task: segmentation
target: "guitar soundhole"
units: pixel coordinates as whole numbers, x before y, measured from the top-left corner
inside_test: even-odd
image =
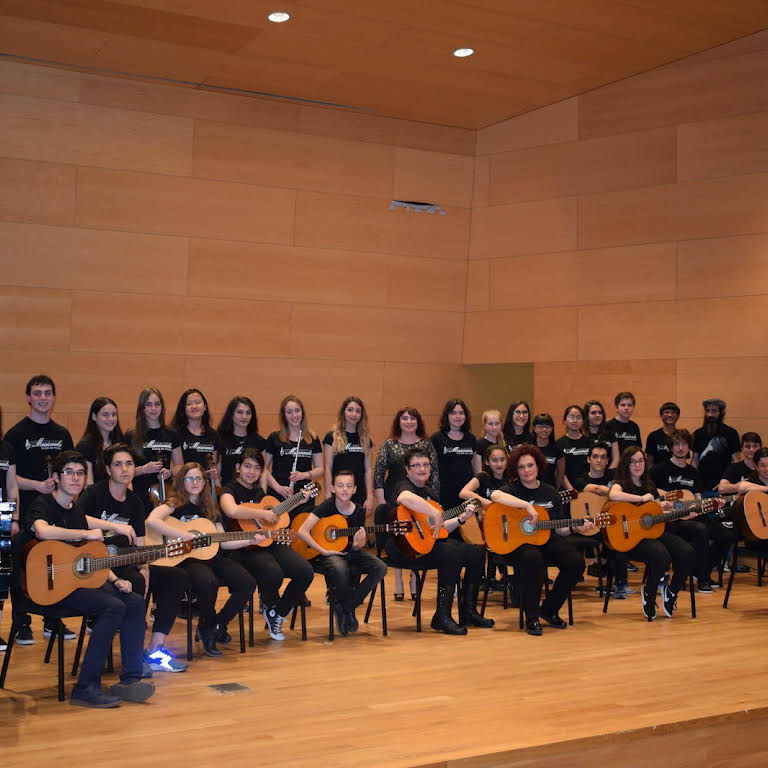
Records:
[[[524,534],[528,535],[532,535],[535,533],[535,529],[534,525],[530,519],[531,518],[524,518],[521,522],[521,527]]]
[[[640,523],[643,528],[648,529],[652,526],[651,516],[647,515],[643,515],[640,519]]]
[[[336,540],[337,536],[337,534],[336,529],[330,529],[327,533],[326,535],[328,540],[332,541]]]
[[[88,556],[83,556],[76,559],[73,565],[75,574],[80,577],[85,577],[91,574],[91,558]]]

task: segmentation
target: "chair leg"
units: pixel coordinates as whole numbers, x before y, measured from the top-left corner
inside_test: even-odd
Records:
[[[238,613],[239,628],[240,644],[240,653],[243,654],[246,652],[245,631],[245,621],[243,615],[242,608]]]
[[[58,624],[51,632],[46,651],[44,658],[44,663],[48,664],[50,660],[52,654],[53,646],[56,640],[57,634]],[[63,622],[59,622],[59,624],[63,624]]]
[[[380,597],[382,620],[382,636],[388,636],[387,619],[386,606],[385,587],[385,583],[383,579],[380,583],[381,591],[381,599]],[[376,595],[375,594],[375,588],[372,594]]]
[[[296,604],[293,609],[291,617],[290,629],[294,631],[298,611],[300,604],[303,608],[304,595],[302,595],[301,602]]]
[[[334,642],[334,624],[335,602],[335,589],[333,585],[331,585],[328,590],[329,620],[329,629],[328,638],[329,642]]]
[[[694,578],[692,573],[689,578],[689,585],[691,601],[691,616],[694,620],[696,617],[696,606],[695,599]]]
[[[567,596],[568,614],[568,624],[572,627],[574,623],[573,616],[572,592],[569,591]]]
[[[77,675],[83,647],[87,620],[85,616],[83,619],[78,637],[78,641],[76,647],[71,676],[76,677]]]
[[[65,701],[64,675],[64,625],[62,621],[60,621],[56,633],[58,641],[57,658],[58,688],[58,701]],[[52,633],[52,638],[54,634]]]
[[[485,583],[483,591],[483,597],[480,611],[481,615],[485,616],[485,613],[489,591],[490,581],[488,577],[486,577]]]
[[[302,641],[307,641],[307,636],[306,613],[304,598],[302,599],[300,607],[301,625],[301,637]]]
[[[504,610],[508,609],[509,604],[508,589],[508,569],[505,563],[504,565],[501,566],[501,572],[503,583],[503,608]]]
[[[416,571],[417,579],[417,591],[414,612],[416,616],[416,632],[422,632],[421,611],[421,600],[424,583],[426,579],[426,569],[420,573]]]
[[[738,560],[737,551],[737,546],[734,545],[729,577],[723,604],[723,608],[727,609],[729,598],[733,583]]]
[[[5,652],[1,671],[0,672],[0,689],[4,688],[9,663],[12,650],[18,630],[18,625],[15,617],[13,617],[7,647]]]
[[[249,646],[253,648],[255,643],[254,632],[254,596],[252,595],[249,601],[248,606],[249,635]]]
[[[609,601],[613,584],[613,570],[610,559],[608,563],[606,578],[605,596],[604,597],[603,613],[607,613]]]
[[[603,558],[603,554],[606,554],[606,562],[607,560],[607,553],[604,553],[604,545],[601,541],[594,549],[596,555],[598,575],[598,593],[601,597],[603,594],[603,567],[602,562]]]
[[[378,588],[374,588],[370,593],[368,601],[364,618],[364,623],[369,623],[369,620],[376,594]]]
[[[193,619],[192,614],[192,596],[191,592],[187,592],[187,618],[186,616],[187,623],[187,658],[190,662],[193,658],[193,649],[192,626]]]

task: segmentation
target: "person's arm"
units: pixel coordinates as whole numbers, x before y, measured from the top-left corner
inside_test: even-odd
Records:
[[[744,480],[737,484],[737,491],[739,495],[743,495],[751,491],[760,491],[764,492],[768,491],[768,486],[763,485],[746,480]]]
[[[340,553],[327,549],[323,547],[312,537],[311,532],[313,528],[319,519],[317,515],[311,511],[297,532],[297,536],[306,544],[317,551],[321,556],[327,556]]]
[[[479,454],[475,452],[472,458],[472,470],[474,474],[479,473],[482,469],[482,460]]]
[[[556,487],[561,488],[565,487],[564,483],[567,482],[567,478],[565,476],[565,456],[557,457],[555,473],[556,483]]]
[[[243,505],[239,505],[232,494],[228,492],[223,492],[219,498],[219,503],[222,513],[230,518],[237,519],[256,519],[271,524],[277,523],[279,518],[271,509],[258,509],[251,507],[247,508]]]
[[[364,472],[366,491],[366,498],[363,506],[366,512],[366,517],[372,516],[376,505],[376,499],[373,487],[373,475],[371,461],[371,452],[367,451],[364,458]]]
[[[426,450],[430,458],[431,472],[428,486],[439,495],[440,483],[440,478],[438,458],[437,453],[431,441],[426,440]]]
[[[130,525],[118,523],[113,521],[105,520],[91,516],[85,515],[86,521],[90,530],[112,531],[126,537],[129,541],[129,543],[135,545],[136,539],[135,529]]]
[[[88,487],[94,484],[93,465],[90,460],[86,460],[87,469],[86,476],[86,480],[85,487]]]
[[[35,480],[27,478],[17,474],[17,482],[20,490],[33,491],[42,494],[52,493],[55,488],[55,483],[52,477],[50,477],[44,480]]]
[[[608,486],[601,485],[592,483],[587,483],[582,490],[585,492],[590,492],[595,494],[601,496],[607,497],[609,494],[609,490]]]
[[[220,542],[221,549],[230,550],[238,549],[258,544],[264,541],[265,537],[258,533],[254,533],[253,538],[242,540],[226,541]],[[222,523],[218,522],[215,525],[218,533],[225,533]]]
[[[433,532],[436,538],[440,528],[444,525],[443,517],[439,510],[434,507],[421,497],[410,491],[404,490],[398,496],[396,502],[398,505],[402,505],[413,511],[427,516],[433,529]]]
[[[473,477],[459,492],[459,498],[463,500],[475,499],[484,507],[490,505],[491,500],[484,498],[477,493],[480,487],[480,483],[477,477]]]
[[[173,513],[173,509],[169,504],[165,503],[159,505],[152,510],[146,520],[146,527],[157,534],[171,538],[186,540],[190,540],[196,537],[192,532],[170,526],[164,521]]]
[[[697,452],[693,452],[693,455],[691,460],[691,464],[694,468],[698,469],[699,465],[699,453]]]
[[[491,494],[491,501],[497,503],[516,508],[526,510],[527,514],[531,521],[535,522],[538,518],[538,514],[533,505],[513,495],[501,490],[494,490]]]
[[[267,474],[267,484],[271,489],[275,491],[278,496],[286,499],[293,495],[290,487],[281,485],[274,477],[272,473],[273,455],[266,450],[264,454],[265,460],[265,471]]]
[[[331,496],[333,453],[333,446],[323,442],[324,493],[324,498],[328,500]]]
[[[654,496],[650,493],[642,494],[642,495],[623,492],[621,484],[614,482],[609,491],[608,497],[610,501],[619,502],[639,503],[654,500]]]
[[[163,479],[167,479],[176,473],[184,463],[181,445],[171,450],[171,466],[170,470],[166,469],[163,472]]]
[[[618,441],[613,441],[611,446],[611,450],[612,458],[608,469],[616,469],[618,466],[620,458],[620,453],[618,443]]]
[[[42,541],[48,540],[65,541],[79,540],[94,541],[99,541],[103,540],[103,535],[101,530],[97,529],[71,529],[50,525],[44,518],[39,518],[34,521],[32,526],[36,537]]]

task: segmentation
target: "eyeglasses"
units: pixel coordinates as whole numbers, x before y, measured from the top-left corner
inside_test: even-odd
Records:
[[[426,469],[430,468],[430,464],[428,463],[418,463],[414,464],[410,464],[409,467],[411,469]]]
[[[188,476],[184,478],[184,482],[194,483],[194,484],[198,483],[202,483],[204,482],[204,478],[199,476]]]
[[[515,410],[514,412],[513,410],[513,415],[518,416],[528,416],[530,412],[523,410]]]
[[[66,468],[61,471],[61,475],[68,477],[86,477],[86,471],[82,469],[77,470],[69,468]]]
[[[629,464],[634,465],[640,465],[645,463],[645,459],[643,458],[639,458],[641,459],[631,459],[629,460]]]

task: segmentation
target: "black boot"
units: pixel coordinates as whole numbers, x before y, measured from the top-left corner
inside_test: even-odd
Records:
[[[198,635],[203,646],[203,650],[206,655],[214,657],[223,655],[222,652],[217,648],[216,643],[217,636],[219,631],[217,625],[214,624],[206,628],[198,627]]]
[[[477,611],[477,602],[479,590],[479,584],[469,584],[465,582],[464,586],[463,607],[463,623],[469,626],[488,628],[493,627],[495,623],[493,619],[486,618]]]
[[[441,631],[447,634],[456,635],[466,635],[467,631],[465,627],[460,627],[453,619],[451,615],[451,610],[453,599],[454,589],[454,585],[447,585],[439,584],[437,591],[437,600],[436,611],[431,622],[431,626],[434,630]]]

